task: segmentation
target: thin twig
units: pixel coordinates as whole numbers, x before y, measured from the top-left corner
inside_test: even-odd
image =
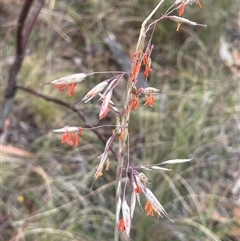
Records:
[[[31,7],[34,1],[35,0],[26,0],[24,4],[18,20],[17,27],[16,45],[16,57],[24,55],[23,54],[25,49],[24,48],[22,43],[23,37],[23,33],[24,25]]]
[[[83,113],[78,109],[76,107],[69,104],[59,99],[53,98],[47,95],[45,95],[34,90],[25,86],[20,85],[16,85],[17,88],[34,95],[39,97],[47,101],[52,102],[56,104],[60,105],[72,110],[74,112],[78,115],[81,120],[85,123],[85,127],[86,127],[92,130],[99,139],[103,143],[105,144],[107,140],[98,132],[96,128],[95,128],[91,125],[87,123],[87,119],[85,117],[84,113]],[[111,146],[110,149],[115,159],[117,160],[117,156]]]
[[[37,5],[32,15],[32,19],[31,17],[30,19],[26,27],[25,26],[25,31],[22,41],[22,48],[25,49],[31,32],[34,26],[38,16],[44,4],[44,1],[46,0],[39,0]]]
[[[2,132],[5,121],[11,110],[12,105],[17,88],[16,89],[18,75],[22,66],[23,58],[24,60],[26,46],[31,32],[35,24],[37,18],[44,4],[45,0],[39,0],[35,10],[32,15],[26,27],[26,31],[24,33],[24,29],[29,12],[33,4],[34,0],[26,0],[22,8],[18,21],[17,25],[16,42],[16,52],[14,62],[9,71],[8,83],[5,92],[5,98],[1,109],[2,115],[0,119],[0,133]]]

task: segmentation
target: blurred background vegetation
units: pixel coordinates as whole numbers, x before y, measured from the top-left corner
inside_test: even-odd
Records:
[[[240,148],[239,135],[240,121],[239,110],[240,106],[239,69],[239,46],[234,43],[240,38],[239,33],[234,35],[239,27],[239,0],[224,1],[202,0],[202,10],[195,4],[186,8],[184,15],[191,20],[209,25],[205,28],[184,25],[176,33],[176,23],[166,20],[158,23],[152,42],[155,46],[152,54],[153,70],[149,80],[149,85],[163,90],[164,94],[159,96],[153,108],[141,107],[132,114],[130,126],[130,151],[132,165],[158,163],[168,159],[185,158],[194,158],[191,163],[174,166],[175,172],[151,172],[144,173],[151,179],[149,186],[175,222],[174,225],[164,218],[160,220],[147,216],[137,206],[131,233],[131,240],[140,241],[208,241],[240,241],[240,173],[239,162]],[[1,136],[1,198],[0,231],[4,240],[50,241],[77,240],[113,240],[115,200],[115,177],[116,163],[113,157],[110,166],[110,170],[97,180],[91,192],[90,188],[98,161],[97,157],[102,153],[104,146],[92,132],[84,132],[78,148],[69,147],[61,144],[60,136],[50,131],[68,125],[85,126],[74,112],[18,89],[12,112],[5,125],[5,130]],[[79,102],[88,89],[108,76],[96,75],[83,84],[79,84],[73,97],[69,98],[66,93],[61,93],[51,85],[39,85],[73,73],[112,70],[121,70],[114,57],[105,44],[103,39],[107,33],[113,33],[130,57],[135,49],[141,23],[159,1],[127,0],[116,1],[108,0],[49,0],[42,11],[30,37],[25,58],[19,77],[19,83],[45,94],[75,104]],[[15,40],[16,23],[23,1],[19,0],[3,0],[0,5],[1,21],[1,102],[3,99],[9,70],[15,54]],[[227,64],[220,58],[221,40],[234,45],[228,47],[236,60],[234,65]],[[97,120],[98,107],[90,105],[81,107],[90,124]],[[155,14],[156,18],[162,14],[173,1],[166,1],[165,5]],[[100,129],[102,135],[109,136],[111,128]],[[109,116],[107,123],[114,123],[114,119]],[[121,101],[117,101],[117,106],[121,108]]]

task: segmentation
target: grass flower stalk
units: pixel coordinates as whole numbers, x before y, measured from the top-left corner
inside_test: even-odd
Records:
[[[131,229],[133,217],[137,201],[139,205],[143,210],[140,200],[140,195],[143,194],[146,199],[146,203],[144,207],[147,216],[154,216],[156,213],[158,218],[164,216],[171,220],[163,207],[151,190],[147,187],[148,177],[143,173],[136,170],[143,169],[149,171],[154,171],[158,170],[165,171],[171,171],[171,169],[163,167],[160,165],[175,164],[191,161],[191,159],[178,159],[166,161],[158,164],[148,166],[140,165],[134,168],[129,161],[129,127],[131,111],[137,109],[139,105],[139,96],[143,96],[147,99],[143,105],[153,107],[155,100],[155,96],[162,92],[158,89],[150,86],[145,88],[141,87],[137,89],[138,76],[143,66],[144,70],[143,75],[148,78],[152,71],[151,64],[151,56],[154,46],[151,42],[155,29],[155,25],[164,18],[177,22],[177,32],[183,23],[205,27],[205,25],[199,24],[182,17],[185,7],[188,2],[192,3],[192,1],[180,1],[174,2],[170,8],[159,18],[149,23],[152,17],[165,1],[161,0],[142,23],[135,51],[133,55],[131,69],[128,74],[128,78],[122,111],[112,101],[113,92],[123,78],[126,73],[116,71],[111,73],[107,71],[103,72],[115,75],[101,82],[87,92],[80,102],[75,107],[86,104],[94,98],[101,102],[98,118],[100,120],[104,119],[110,111],[113,111],[116,117],[116,124],[112,130],[112,134],[107,141],[103,152],[99,157],[99,164],[93,178],[94,182],[103,175],[105,171],[108,171],[110,162],[108,154],[112,144],[118,135],[118,150],[116,180],[116,193],[114,241],[119,241],[119,232],[124,232],[129,238]],[[51,82],[61,91],[69,89],[68,95],[73,96],[76,85],[82,82],[90,75],[99,73],[97,72],[88,74],[84,73],[75,74],[61,78]],[[78,140],[85,128],[79,127],[66,127],[54,130],[54,132],[62,133],[62,142],[72,146],[80,145]],[[129,204],[125,196],[126,190],[126,185],[130,183],[132,187],[131,199]],[[179,16],[171,16],[172,12],[180,8]],[[127,178],[123,188],[123,172]],[[147,40],[147,33],[152,27],[152,32]],[[194,2],[201,6],[199,1]],[[125,165],[126,155],[128,160]],[[127,181],[129,176],[130,182]]]

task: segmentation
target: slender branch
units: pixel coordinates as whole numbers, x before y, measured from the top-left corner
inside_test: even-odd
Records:
[[[33,4],[34,0],[25,0],[24,4],[23,6],[18,20],[16,36],[16,52],[14,62],[9,71],[8,83],[5,92],[5,98],[2,106],[1,107],[0,129],[0,133],[2,132],[5,121],[11,110],[12,105],[17,88],[16,89],[18,75],[20,71],[24,57],[26,46],[31,32],[33,28],[37,18],[44,4],[45,0],[39,0],[36,8],[27,24],[25,34],[24,29],[29,12]]]
[[[46,0],[39,0],[37,5],[32,15],[32,17],[29,21],[26,27],[25,26],[25,31],[22,41],[22,48],[25,49],[31,32],[32,32],[32,30],[36,22],[38,15],[39,15],[42,8],[44,4],[44,1]]]
[[[17,28],[16,51],[16,57],[19,56],[23,55],[24,51],[24,48],[22,42],[23,33],[24,25],[31,7],[34,1],[35,0],[26,0],[24,4],[18,20]]]
[[[24,58],[24,54],[26,46],[27,40],[29,37],[30,32],[29,32],[33,27],[32,25],[31,28],[29,23],[28,27],[28,31],[25,35],[23,34],[24,28],[24,26],[26,22],[27,17],[34,1],[35,0],[26,0],[24,4],[18,20],[16,38],[16,53],[14,62],[9,72],[9,74],[8,85],[5,92],[5,100],[12,98],[15,96],[16,90],[17,77],[22,65],[22,62]],[[28,22],[33,24],[36,22],[31,20]],[[33,19],[35,19],[38,17],[33,15]],[[42,1],[44,0],[39,0]]]
[[[95,128],[91,125],[87,123],[87,119],[85,117],[84,113],[83,113],[74,106],[71,105],[59,99],[53,98],[47,95],[45,95],[34,90],[25,86],[19,85],[16,86],[16,87],[21,90],[22,90],[31,94],[39,97],[47,101],[52,102],[59,105],[63,106],[71,110],[76,113],[79,117],[85,123],[85,127],[89,128],[92,130],[102,143],[106,144],[106,138],[105,138],[98,132],[96,128]],[[117,160],[117,156],[111,146],[110,149],[115,159]]]

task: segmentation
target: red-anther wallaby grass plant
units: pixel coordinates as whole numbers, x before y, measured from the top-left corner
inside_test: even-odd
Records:
[[[129,239],[130,235],[136,203],[137,200],[141,208],[140,195],[144,196],[146,200],[146,204],[143,208],[148,216],[166,217],[172,222],[164,208],[154,194],[148,187],[148,178],[141,170],[156,171],[169,171],[172,170],[164,166],[168,164],[176,164],[190,161],[193,159],[178,159],[170,160],[151,165],[145,165],[142,162],[135,166],[130,161],[129,142],[131,141],[129,131],[129,127],[132,123],[130,118],[131,112],[137,109],[141,102],[141,97],[145,97],[145,103],[143,104],[146,108],[153,107],[156,96],[162,93],[159,89],[151,86],[137,88],[138,76],[142,68],[144,68],[144,74],[146,81],[151,73],[151,55],[154,50],[154,46],[152,42],[152,37],[154,34],[155,27],[161,20],[165,19],[174,20],[177,24],[177,32],[183,23],[193,25],[206,27],[206,25],[200,24],[189,20],[183,17],[185,7],[196,3],[201,8],[201,4],[199,0],[177,0],[169,7],[165,13],[153,20],[152,18],[156,12],[163,4],[165,0],[161,0],[154,9],[142,23],[138,40],[135,51],[132,58],[132,64],[130,73],[122,72],[101,72],[104,74],[115,75],[99,83],[90,90],[87,93],[76,106],[76,108],[80,105],[85,104],[94,99],[98,102],[100,102],[99,121],[105,118],[110,111],[114,113],[116,121],[113,125],[112,133],[106,143],[103,153],[99,155],[99,163],[93,176],[94,182],[110,169],[110,162],[109,153],[114,141],[118,141],[118,150],[116,180],[116,211],[114,240],[119,241],[119,232],[124,232]],[[60,91],[68,90],[69,96],[72,96],[77,85],[82,83],[91,75],[101,74],[99,71],[94,73],[81,73],[75,74],[52,81],[51,84],[55,85]],[[102,126],[97,126],[89,128],[70,126],[66,126],[62,128],[53,130],[56,133],[62,133],[62,142],[72,146],[79,146],[79,140],[85,131],[90,129],[99,128]],[[124,78],[128,78],[126,88],[123,106],[112,101],[113,92]],[[126,194],[128,184],[132,189],[129,201]],[[179,16],[174,15],[177,10]]]
[[[123,0],[119,1],[105,0],[47,0],[2,0],[0,4],[0,31],[3,36],[0,41],[1,53],[0,64],[2,68],[1,87],[7,86],[7,93],[0,93],[0,99],[12,104],[12,110],[5,121],[0,112],[0,126],[4,123],[4,129],[0,136],[0,189],[0,240],[39,241],[111,241],[115,239],[141,241],[240,241],[239,128],[239,82],[228,69],[229,63],[237,69],[238,52],[236,48],[225,49],[233,42],[236,47],[239,36],[239,23],[234,16],[237,0],[228,1],[204,0],[197,1]],[[218,59],[220,43],[222,55],[228,60],[232,50],[234,58],[226,65]],[[203,28],[194,22],[207,24],[207,28]],[[226,23],[234,23],[233,28]],[[13,101],[13,91],[17,92]]]

